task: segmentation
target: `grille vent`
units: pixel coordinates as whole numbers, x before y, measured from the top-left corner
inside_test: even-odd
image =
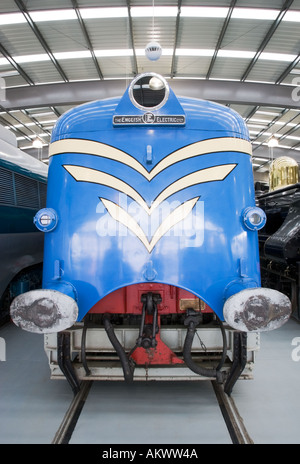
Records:
[[[46,191],[47,187],[46,184],[20,174],[16,173],[4,168],[0,167],[0,205],[15,206],[36,209],[38,209],[46,206]]]
[[[15,205],[14,189],[13,182],[13,174],[12,172],[2,168],[0,168],[0,204],[13,205]]]

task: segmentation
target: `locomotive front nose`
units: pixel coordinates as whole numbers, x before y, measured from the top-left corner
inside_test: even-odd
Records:
[[[276,290],[265,288],[248,288],[237,293],[229,297],[224,304],[223,312],[226,322],[232,327],[240,331],[247,332],[260,332],[273,330],[282,326],[289,318],[291,314],[291,302],[287,296]]]

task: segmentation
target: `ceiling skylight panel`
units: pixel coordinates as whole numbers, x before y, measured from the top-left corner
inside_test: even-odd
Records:
[[[60,9],[58,10],[54,9],[56,10],[51,10],[31,11],[30,14],[31,17],[34,22],[52,21],[69,20],[77,19],[77,16],[75,10],[71,9]]]
[[[234,19],[242,19],[269,20],[275,20],[280,12],[280,10],[269,9],[257,8],[234,8],[231,18]]]
[[[191,49],[177,48],[175,53],[176,53],[177,56],[213,56],[214,52],[214,49]]]
[[[163,48],[162,51],[162,56],[172,56],[173,54],[173,49],[169,48]],[[141,49],[139,48],[135,50],[136,54],[136,56],[145,56],[145,49]]]
[[[33,55],[14,56],[13,55],[13,59],[19,64],[26,63],[38,62],[41,61],[45,61],[49,60],[50,62],[50,56],[49,58],[48,54],[35,54]]]
[[[111,49],[107,50],[94,50],[95,55],[98,57],[112,57],[133,56],[133,50],[131,49]]]
[[[88,50],[84,50],[86,51],[80,51],[64,52],[60,52],[54,53],[54,57],[57,59],[73,59],[86,58],[90,58],[91,56],[91,52]]]
[[[297,55],[286,54],[278,53],[272,53],[264,52],[260,54],[260,59],[270,60],[279,61],[285,61],[290,62],[294,61],[297,56]]]
[[[100,8],[80,8],[80,12],[83,19],[108,18],[119,18],[128,17],[128,10],[126,7],[104,8],[98,7]]]
[[[22,13],[10,13],[6,14],[0,14],[0,25],[8,25],[13,24],[26,23],[26,20]]]
[[[251,59],[255,56],[255,52],[254,51],[250,51],[230,50],[226,50],[222,49],[218,51],[218,57],[238,58]]]
[[[153,12],[155,17],[176,17],[178,12],[178,8],[177,7],[169,6],[165,6],[161,7],[155,6],[154,8],[152,7],[132,7],[131,10],[131,16],[134,17],[153,17]]]
[[[214,18],[226,18],[228,12],[228,8],[224,7],[203,7],[191,6],[181,7],[181,12],[180,16],[183,17],[188,17],[209,18],[207,17]]]
[[[299,22],[300,22],[300,11],[290,10],[284,16],[282,21]]]

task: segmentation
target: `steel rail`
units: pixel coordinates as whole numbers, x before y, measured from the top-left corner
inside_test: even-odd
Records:
[[[222,385],[218,384],[216,381],[212,381],[212,385],[221,411],[229,433],[233,444],[254,444],[245,426],[243,419],[241,417],[233,399],[224,392]]]
[[[75,428],[80,415],[83,408],[91,387],[93,381],[85,381],[81,383],[81,387],[79,391],[74,397],[52,441],[52,444],[68,444],[71,438],[73,432]]]

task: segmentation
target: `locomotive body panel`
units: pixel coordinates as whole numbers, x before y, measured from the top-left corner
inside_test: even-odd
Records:
[[[75,370],[81,379],[93,374],[95,378],[106,378],[103,367],[108,359],[105,347],[108,337],[120,359],[125,380],[132,381],[134,372],[133,365],[144,366],[147,379],[149,365],[177,367],[185,379],[187,368],[201,377],[222,380],[224,371],[229,372],[226,384],[228,393],[246,366],[251,366],[256,345],[247,349],[246,333],[274,329],[283,324],[290,315],[289,299],[274,290],[261,290],[257,231],[265,225],[265,214],[255,203],[250,141],[244,120],[235,111],[215,103],[176,97],[164,79],[150,73],[135,79],[121,98],[88,103],[71,110],[59,119],[52,134],[46,207],[35,216],[36,226],[45,233],[43,290],[25,294],[17,298],[12,306],[12,319],[25,330],[42,333],[58,332],[57,353],[47,346],[50,364],[58,366],[74,388],[78,387]],[[219,364],[208,369],[202,355],[207,351],[202,342],[195,348],[194,336],[205,332],[209,321],[212,340],[209,354]],[[75,334],[81,328],[81,364],[72,363]],[[99,347],[94,350],[94,342],[89,337],[92,330],[99,334]],[[165,344],[174,334],[178,353]],[[109,367],[113,379],[119,377],[119,366],[115,372],[113,363]],[[151,87],[152,78],[158,79],[158,94]],[[127,340],[131,340],[137,334],[136,344],[129,349]],[[114,332],[114,323],[120,325],[120,332]],[[94,366],[88,367],[87,352]],[[203,361],[195,363],[194,354]],[[219,340],[214,335],[221,329]],[[52,375],[58,375],[55,367]]]
[[[55,209],[59,216],[59,223],[53,232],[45,237],[46,261],[44,280],[46,287],[51,288],[56,259],[60,261],[64,279],[75,286],[78,294],[79,320],[103,297],[119,288],[138,283],[153,281],[181,287],[195,294],[209,305],[221,319],[226,287],[233,282],[241,282],[241,286],[259,287],[258,251],[255,234],[246,229],[240,217],[245,206],[255,206],[252,183],[251,147],[241,118],[233,112],[214,103],[179,99],[186,116],[186,125],[169,127],[152,125],[117,127],[112,125],[113,115],[118,107],[115,101],[115,108],[104,101],[80,106],[79,112],[85,115],[82,126],[78,126],[78,120],[72,112],[63,119],[54,131],[49,170],[56,175],[49,178],[47,206]],[[66,197],[57,195],[57,190],[66,192]],[[51,243],[55,244],[55,254],[52,250]],[[225,275],[219,270],[226,269]]]

